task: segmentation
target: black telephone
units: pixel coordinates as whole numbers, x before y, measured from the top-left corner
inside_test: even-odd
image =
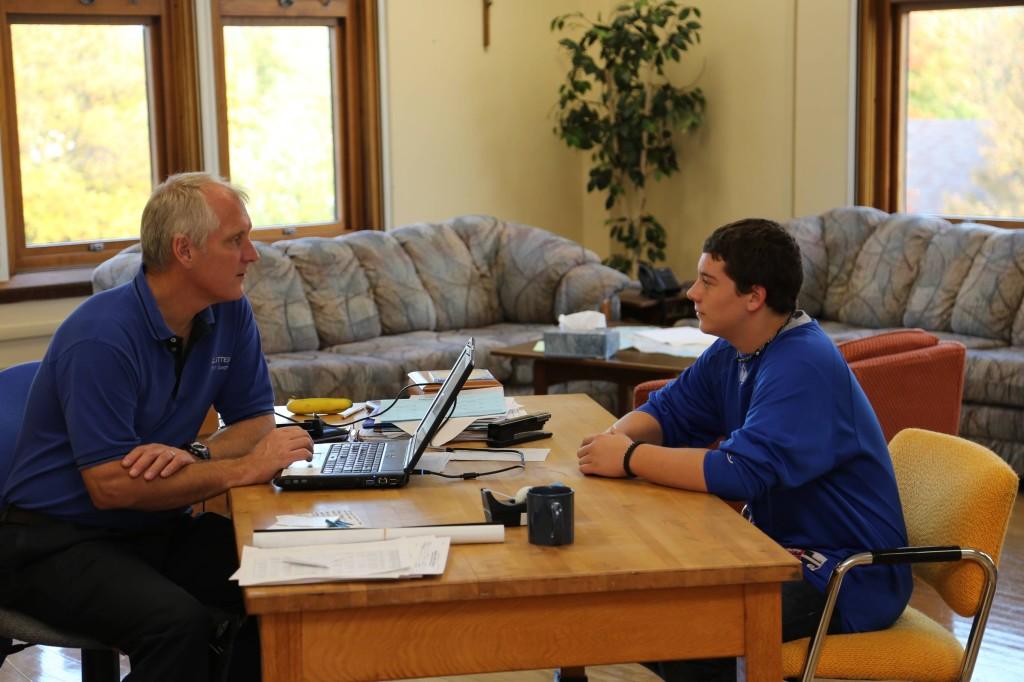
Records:
[[[678,294],[682,288],[671,269],[667,267],[657,269],[648,263],[640,261],[638,265],[638,274],[642,289],[642,294],[650,298],[665,298]]]

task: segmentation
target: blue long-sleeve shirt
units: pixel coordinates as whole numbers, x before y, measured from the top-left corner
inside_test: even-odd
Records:
[[[868,400],[835,345],[814,321],[802,314],[756,355],[742,357],[725,339],[718,340],[676,380],[652,395],[641,409],[657,419],[663,432],[663,444],[672,447],[706,447],[722,435],[725,439],[704,457],[704,474],[709,493],[749,503],[755,525],[802,560],[805,579],[822,591],[836,563],[855,553],[907,545],[907,535],[890,456],[879,425]],[[913,587],[908,566],[868,566],[855,568],[846,578],[837,603],[843,630],[849,632],[886,628],[903,612]]]

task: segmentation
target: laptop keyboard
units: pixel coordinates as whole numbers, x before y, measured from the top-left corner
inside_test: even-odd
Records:
[[[380,465],[386,445],[384,441],[369,442],[349,442],[333,444],[329,450],[327,458],[323,466],[322,473],[327,474],[356,473],[369,473],[377,471]]]

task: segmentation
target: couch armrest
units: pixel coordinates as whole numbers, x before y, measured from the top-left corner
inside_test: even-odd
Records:
[[[555,316],[586,310],[599,310],[603,302],[614,297],[628,285],[629,281],[628,277],[614,269],[597,263],[584,263],[569,270],[560,281],[556,290],[554,312]]]

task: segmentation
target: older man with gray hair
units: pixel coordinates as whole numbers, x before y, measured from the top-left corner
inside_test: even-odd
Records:
[[[268,482],[280,468],[311,455],[312,442],[300,428],[274,429],[273,395],[252,311],[242,291],[246,270],[259,256],[250,240],[251,222],[245,208],[245,194],[227,182],[203,172],[174,175],[155,189],[141,217],[142,267],[131,283],[94,295],[73,312],[55,333],[32,386],[10,476],[3,494],[0,541],[5,564],[17,566],[12,605],[57,627],[85,632],[129,654],[132,680],[205,680],[224,671],[224,657],[210,656],[236,643],[230,679],[258,679],[259,658],[254,626],[241,626],[252,635],[233,638],[244,617],[240,590],[227,579],[238,565],[231,521],[213,514],[190,515],[188,506],[237,486]],[[227,425],[202,444],[195,438],[211,403]]]

